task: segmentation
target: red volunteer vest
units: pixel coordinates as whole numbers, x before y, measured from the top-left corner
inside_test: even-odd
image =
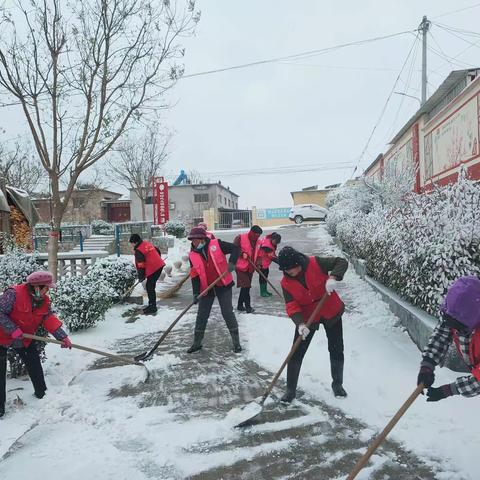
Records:
[[[142,241],[136,250],[140,251],[145,257],[145,262],[135,262],[137,270],[144,268],[146,277],[150,276],[165,265],[165,263],[156,249],[154,245],[146,241]]]
[[[12,287],[15,291],[16,296],[14,305],[9,317],[24,333],[34,334],[43,321],[43,326],[51,333],[55,332],[58,328],[62,326],[62,322],[53,314],[43,320],[49,309],[50,304],[50,300],[47,296],[41,306],[32,310],[32,300],[27,284],[22,284]],[[13,340],[4,330],[0,328],[0,345],[9,346]],[[23,344],[26,348],[31,344],[31,339],[23,339]]]
[[[264,269],[270,268],[269,267],[272,262],[273,257],[274,258],[277,247],[273,245],[269,236],[267,236],[259,242],[258,254],[258,258],[261,259],[261,268]],[[266,247],[271,249],[273,251],[269,252],[262,249],[261,247]]]
[[[480,382],[480,330],[478,327],[473,333],[469,346],[469,350],[468,354],[471,366],[472,364],[474,368],[471,368],[471,374]],[[452,330],[454,343],[462,359],[464,358],[464,353],[461,348],[456,328]]]
[[[260,243],[258,240],[253,248],[248,237],[248,233],[240,234],[240,247],[241,253],[237,261],[236,266],[237,270],[245,272],[249,271],[253,272],[254,268],[247,259],[242,258],[242,254],[243,252],[247,253],[251,261],[255,263],[258,253],[258,248]]]
[[[219,276],[228,270],[228,263],[225,255],[220,248],[219,241],[216,239],[211,239],[208,245],[208,261],[212,262],[217,273],[217,277]],[[200,286],[202,292],[204,290],[209,286],[207,277],[206,264],[205,260],[201,254],[192,250],[189,255],[192,266],[190,274],[191,278],[200,277]],[[219,285],[227,286],[234,281],[230,271],[220,281]]]
[[[305,281],[308,288],[304,288],[301,282],[293,278],[284,275],[281,282],[282,287],[292,296],[293,301],[286,303],[286,312],[290,316],[298,312],[302,313],[306,323],[315,309],[316,305],[325,293],[325,286],[328,276],[320,268],[314,256],[311,256],[305,274]],[[327,298],[317,317],[314,319],[313,323],[318,323],[323,319],[329,320],[339,314],[343,307],[343,303],[340,299],[336,292],[332,292]]]

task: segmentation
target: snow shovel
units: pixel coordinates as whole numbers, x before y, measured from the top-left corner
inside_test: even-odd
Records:
[[[172,323],[162,335],[150,351],[144,352],[134,357],[134,361],[144,361],[149,359],[168,335],[178,322],[188,311],[196,302],[192,302],[186,306],[180,314]],[[198,298],[205,296],[218,282],[226,276],[230,271],[226,270],[213,282],[204,290],[198,295]]]
[[[249,257],[248,259],[249,263],[253,266],[259,275],[266,281],[279,297],[283,299],[283,296],[275,287],[257,266],[253,263]]]
[[[161,299],[166,299],[170,298],[180,290],[184,284],[188,279],[190,275],[190,273],[186,274],[182,280],[168,290],[159,293],[158,296]]]
[[[102,356],[114,359],[122,362],[126,364],[131,364],[135,365],[144,366],[143,364],[130,357],[126,357],[118,355],[113,354],[106,352],[72,343],[72,348],[74,348],[96,354]],[[25,338],[44,342],[57,344],[62,346],[62,341],[57,340],[46,337],[28,334],[24,333],[22,337]]]
[[[248,425],[253,419],[261,413],[264,404],[278,380],[284,369],[303,340],[302,336],[298,336],[289,353],[271,382],[270,383],[259,401],[253,401],[241,408],[231,410],[227,415],[235,423],[234,427],[240,427]],[[328,297],[328,293],[325,293],[310,316],[306,324],[307,327],[310,327]]]
[[[425,387],[421,382],[405,402],[380,434],[371,445],[363,456],[359,460],[352,471],[349,475],[346,480],[353,480],[364,467],[372,455],[374,453],[406,411],[423,391]]]

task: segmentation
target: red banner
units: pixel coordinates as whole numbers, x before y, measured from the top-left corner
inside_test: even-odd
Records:
[[[154,225],[165,224],[169,219],[168,187],[168,183],[164,181],[164,177],[154,177],[152,182],[153,194]]]

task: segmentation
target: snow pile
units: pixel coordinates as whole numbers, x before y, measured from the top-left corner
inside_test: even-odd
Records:
[[[449,285],[461,275],[480,275],[480,256],[479,252],[480,236],[480,188],[462,173],[457,183],[435,189],[428,194],[409,193],[399,200],[391,201],[391,192],[386,192],[376,185],[370,186],[364,183],[339,189],[331,194],[328,201],[330,212],[327,222],[329,232],[340,240],[344,248],[355,257],[365,259],[368,274],[386,286],[391,288],[413,304],[435,315]]]

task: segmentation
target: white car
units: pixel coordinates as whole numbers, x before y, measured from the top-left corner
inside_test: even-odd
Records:
[[[320,220],[325,221],[327,216],[328,210],[316,204],[301,204],[293,206],[289,213],[289,219],[293,221],[297,224],[301,224],[305,220]]]

